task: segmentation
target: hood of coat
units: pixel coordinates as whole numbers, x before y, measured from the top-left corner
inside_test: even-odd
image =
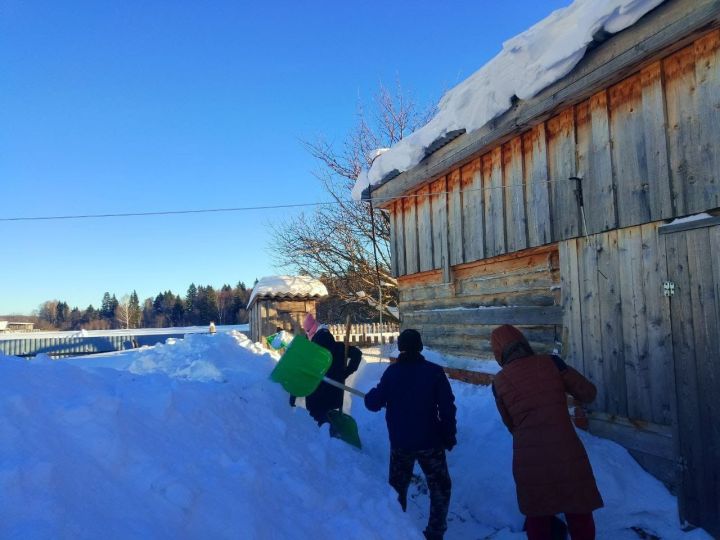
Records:
[[[513,326],[505,324],[495,329],[491,334],[490,340],[493,352],[497,362],[502,366],[510,360],[535,354],[526,338],[520,330]]]

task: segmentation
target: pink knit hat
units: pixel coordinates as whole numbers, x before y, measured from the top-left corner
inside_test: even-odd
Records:
[[[309,339],[313,339],[312,338],[317,331],[319,327],[318,323],[314,317],[311,313],[307,313],[303,323],[303,327]]]

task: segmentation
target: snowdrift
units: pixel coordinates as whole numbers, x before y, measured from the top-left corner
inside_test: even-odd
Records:
[[[347,398],[349,408],[359,424],[364,445],[362,452],[328,436],[327,428],[319,430],[304,409],[289,407],[286,393],[268,379],[276,359],[240,334],[195,335],[148,349],[66,361],[0,357],[0,379],[4,384],[0,399],[0,484],[0,538],[96,538],[421,539],[429,506],[422,478],[414,481],[408,514],[402,513],[386,480],[389,448],[383,414],[368,413],[357,398]],[[500,422],[489,389],[453,382],[458,404],[459,444],[448,456],[454,485],[447,539],[521,539],[522,516],[517,512],[511,469],[511,439]],[[596,513],[600,538],[638,539],[630,527],[640,527],[664,538],[710,538],[700,531],[684,535],[678,526],[675,500],[660,483],[645,473],[619,445],[582,433],[607,507]],[[387,364],[364,362],[353,383],[363,390],[375,384]]]

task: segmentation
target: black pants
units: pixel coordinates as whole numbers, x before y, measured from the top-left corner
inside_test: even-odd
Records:
[[[394,449],[391,452],[389,472],[389,483],[398,492],[398,499],[405,511],[407,500],[407,493],[412,476],[414,465],[417,459],[426,478],[430,494],[430,514],[425,534],[427,538],[436,539],[441,539],[447,528],[447,517],[451,493],[451,481],[448,470],[444,449],[434,449],[413,451]]]

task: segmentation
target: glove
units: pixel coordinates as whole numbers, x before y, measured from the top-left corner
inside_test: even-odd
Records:
[[[444,447],[447,451],[451,451],[456,445],[457,443],[456,436],[454,435],[447,435],[445,438],[444,443]]]

